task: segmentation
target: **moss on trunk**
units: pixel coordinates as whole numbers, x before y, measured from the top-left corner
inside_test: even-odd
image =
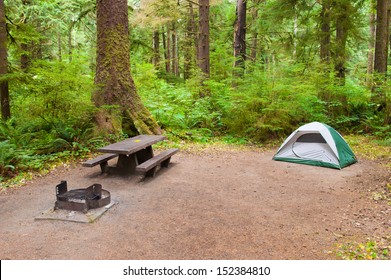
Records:
[[[127,0],[97,0],[97,61],[95,81],[97,88],[93,95],[93,100],[95,104],[99,109],[96,115],[96,120],[99,130],[111,133],[115,133],[119,131],[124,127],[133,127],[141,134],[161,134],[161,129],[146,107],[144,106],[138,93],[131,75],[130,66],[128,19]],[[123,124],[124,120],[131,123]]]

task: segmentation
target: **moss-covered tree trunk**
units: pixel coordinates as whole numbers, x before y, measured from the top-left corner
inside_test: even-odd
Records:
[[[96,121],[98,128],[104,132],[114,133],[119,131],[124,128],[128,128],[132,133],[149,134],[161,134],[161,129],[145,106],[144,106],[138,93],[131,75],[130,66],[130,53],[127,0],[97,0],[97,61],[95,81],[97,88],[93,95],[93,100],[95,104],[99,109],[96,115]]]
[[[338,85],[345,85],[346,68],[345,63],[346,65],[346,46],[350,24],[349,18],[350,12],[352,8],[348,2],[340,2],[336,7],[336,38],[334,54],[334,67],[336,79]]]
[[[330,10],[331,8],[330,1],[328,0],[324,1],[322,1],[322,8],[320,16],[320,21],[321,19],[320,26],[320,57],[321,61],[327,64],[329,63],[330,59],[330,45],[331,47],[330,38],[331,38],[330,27],[331,20],[330,17],[331,17]]]

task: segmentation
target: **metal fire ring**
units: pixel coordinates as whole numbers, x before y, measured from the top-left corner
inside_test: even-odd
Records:
[[[63,209],[73,211],[80,211],[86,213],[90,209],[94,209],[102,207],[110,204],[111,200],[110,192],[104,190],[100,184],[94,184],[87,188],[83,189],[76,189],[68,191],[67,188],[67,181],[61,181],[61,183],[56,186],[56,194],[57,200],[54,209]]]

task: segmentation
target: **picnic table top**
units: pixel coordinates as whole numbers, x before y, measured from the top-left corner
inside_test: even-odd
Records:
[[[115,143],[109,145],[98,149],[99,152],[108,153],[112,153],[129,155],[141,150],[154,144],[165,139],[166,139],[166,137],[161,135],[139,135],[134,137],[126,139],[122,141]]]

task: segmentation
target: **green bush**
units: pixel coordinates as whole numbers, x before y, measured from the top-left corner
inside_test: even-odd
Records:
[[[20,171],[32,169],[41,169],[47,164],[65,157],[80,155],[89,151],[92,146],[100,145],[102,139],[94,138],[92,132],[94,108],[91,102],[91,94],[93,90],[93,81],[88,69],[82,67],[80,61],[76,60],[72,63],[56,62],[47,62],[41,61],[36,63],[31,67],[23,80],[13,80],[10,87],[13,112],[13,118],[7,122],[0,125],[0,176],[9,177]]]

